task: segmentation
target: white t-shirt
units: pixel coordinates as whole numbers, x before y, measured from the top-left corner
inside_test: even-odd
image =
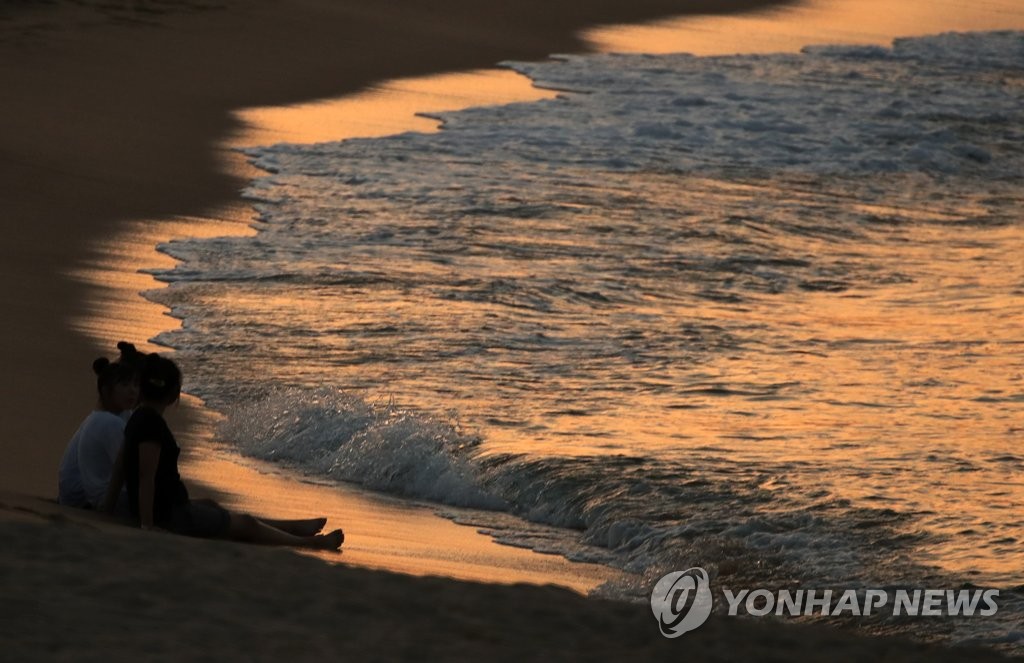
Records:
[[[98,508],[105,497],[115,462],[123,444],[126,421],[124,417],[105,411],[92,411],[83,422],[70,441],[61,462],[58,474],[59,494],[58,503],[69,506]]]

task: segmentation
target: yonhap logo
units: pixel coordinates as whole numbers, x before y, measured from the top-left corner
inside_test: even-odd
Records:
[[[895,617],[991,617],[999,611],[998,599],[1001,591],[994,589],[903,589],[887,590],[872,588],[770,590],[762,588],[732,590],[723,586],[721,590],[728,608],[727,616],[765,617],[769,615],[796,617],[837,617],[846,616],[867,617],[880,612]],[[703,568],[695,567],[686,570],[673,572],[661,578],[654,587],[651,596],[651,607],[662,635],[668,638],[675,638],[698,628],[705,623],[713,609],[713,600],[708,573]]]
[[[668,638],[678,637],[701,626],[707,619],[712,611],[713,603],[708,574],[704,569],[696,567],[671,573],[661,578],[654,587],[651,597],[652,610],[658,622],[662,635]]]

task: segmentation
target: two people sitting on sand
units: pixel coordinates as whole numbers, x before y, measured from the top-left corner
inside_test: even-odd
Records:
[[[157,529],[194,537],[227,539],[255,543],[337,550],[345,540],[341,529],[319,535],[326,522],[325,518],[298,520],[271,520],[228,511],[212,500],[191,500],[178,471],[179,447],[163,416],[167,408],[179,402],[182,382],[181,371],[173,361],[154,353],[130,359],[129,363],[136,368],[137,404],[121,431],[121,444],[109,474],[103,500],[85,502],[109,510],[111,505],[109,496],[121,493],[122,484],[126,486],[127,510],[142,529]],[[123,397],[113,395],[115,390],[102,370],[115,370],[118,376],[128,375],[127,369],[102,366],[97,375],[101,415],[94,411],[90,417],[109,414],[116,417],[114,411],[128,400],[131,389],[125,384]],[[81,436],[75,435],[64,458],[73,453],[81,460],[85,446],[111,446],[105,436]],[[63,485],[73,486],[74,481],[66,477],[71,473],[62,474],[62,504],[64,495]],[[117,428],[111,422],[103,429],[113,435]],[[103,362],[97,359],[94,368]],[[91,442],[100,437],[102,442]]]
[[[138,400],[142,356],[131,343],[122,342],[117,345],[121,353],[117,361],[111,362],[105,357],[97,358],[92,365],[97,378],[97,406],[85,419],[69,442],[58,471],[58,502],[62,505],[127,514],[127,501],[118,484],[116,492],[108,493],[124,440],[124,428]]]

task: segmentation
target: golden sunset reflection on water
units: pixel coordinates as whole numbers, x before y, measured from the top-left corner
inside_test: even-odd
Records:
[[[144,270],[172,267],[176,262],[173,258],[156,250],[157,246],[177,237],[198,237],[209,238],[227,235],[250,235],[255,233],[248,225],[252,213],[244,206],[226,208],[217,216],[187,217],[158,221],[138,221],[126,224],[124,232],[118,236],[98,241],[89,248],[88,256],[69,276],[91,285],[93,297],[88,306],[91,315],[72,322],[73,327],[98,343],[111,354],[119,340],[132,340],[142,351],[161,351],[165,349],[147,342],[167,329],[176,328],[180,324],[165,308],[142,297],[141,293],[165,286]]]
[[[238,111],[237,115],[248,129],[230,140],[231,146],[242,147],[287,142],[305,144],[354,138],[373,138],[409,131],[428,132],[437,130],[440,122],[422,115],[471,107],[535,101],[554,97],[555,93],[535,88],[528,78],[510,70],[495,69],[443,74],[426,77],[389,81],[362,92],[331,100],[324,100],[288,106],[252,108]]]
[[[601,52],[690,53],[697,55],[724,55],[746,53],[796,52],[805,46],[821,44],[869,44],[887,46],[896,38],[934,34],[951,31],[1024,30],[1024,4],[1016,0],[990,0],[983,2],[964,0],[809,0],[786,7],[732,16],[687,17],[654,22],[643,26],[615,26],[593,29],[586,33],[587,39]]]
[[[486,329],[509,317],[506,305],[477,300],[420,300],[401,289],[356,286],[295,289],[286,283],[223,296],[216,288],[195,303],[208,310],[231,310],[233,323],[269,339],[247,351],[254,372],[272,375],[274,380],[315,390],[325,380],[382,403],[394,396],[400,406],[431,415],[453,411],[469,432],[484,436],[483,455],[527,453],[537,457],[628,456],[667,458],[701,476],[722,477],[784,497],[798,492],[913,516],[910,526],[937,535],[915,560],[961,574],[1013,578],[1020,561],[1012,552],[1020,530],[1024,488],[1019,447],[1024,430],[1024,340],[1021,336],[1024,231],[1018,222],[968,221],[985,205],[983,193],[918,204],[912,195],[894,196],[888,205],[864,206],[857,197],[764,182],[743,184],[648,175],[639,197],[667,201],[713,227],[732,211],[766,203],[772,209],[819,207],[823,213],[876,220],[857,230],[865,236],[839,241],[812,233],[772,233],[778,253],[868,265],[869,274],[837,292],[803,291],[745,294],[741,303],[672,297],[656,283],[646,283],[644,301],[629,305],[624,323],[562,313],[553,329],[542,311],[516,313],[545,330],[546,339],[520,338],[525,354],[488,341]],[[595,338],[617,336],[642,319],[639,329],[651,339],[676,340],[690,363],[663,347],[665,362],[640,361],[593,351]],[[532,279],[546,266],[490,256],[460,262],[467,272],[501,280]],[[553,234],[549,222],[529,219],[501,233],[506,246],[561,245],[574,236],[570,227]],[[388,269],[396,280],[418,283],[443,283],[450,268],[403,253]],[[990,550],[958,536],[968,530],[985,531],[1004,543]],[[274,344],[269,340],[298,327],[315,340]],[[353,255],[353,262],[336,268],[372,269],[375,263]],[[574,342],[587,350],[566,364]],[[310,353],[319,358],[316,373],[308,371]],[[764,231],[750,218],[748,237]],[[580,264],[567,260],[562,268],[571,274]],[[701,329],[692,340],[679,330]],[[447,358],[439,360],[438,335]],[[714,243],[691,247],[700,254]],[[466,346],[483,350],[462,356]]]
[[[507,384],[491,384],[481,371],[479,390],[456,388],[444,374],[411,381],[387,365],[345,364],[348,340],[338,335],[330,349],[332,379],[368,391],[414,395],[423,411],[455,410],[482,427],[488,452],[524,451],[556,455],[645,454],[652,448],[700,463],[715,453],[752,469],[736,480],[759,479],[758,465],[791,466],[794,472],[765,479],[763,490],[786,492],[794,481],[813,482],[836,497],[866,506],[910,512],[944,540],[929,546],[925,562],[953,572],[1019,577],[1022,558],[1006,551],[1019,549],[1024,521],[1024,479],[1017,461],[1024,436],[1024,231],[1019,221],[988,227],[957,227],[957,220],[985,211],[984,195],[949,208],[910,198],[884,205],[845,201],[847,210],[888,219],[894,234],[913,233],[906,241],[871,245],[857,260],[915,273],[924,287],[909,290],[901,282],[837,293],[807,292],[789,298],[760,297],[745,310],[708,301],[698,310],[651,296],[635,311],[665,324],[686,318],[712,325],[752,325],[771,316],[786,331],[785,349],[766,332],[755,348],[723,353],[707,364],[662,366],[660,370],[615,375],[636,385],[629,397],[609,396],[607,409],[583,417],[573,409],[579,393],[600,399],[594,385],[553,379],[542,389],[565,391],[561,409],[520,401],[525,419],[506,419],[507,389],[523,389],[522,364],[507,362]],[[602,51],[728,53],[794,51],[813,43],[889,44],[894,37],[958,30],[1024,29],[1024,3],[999,0],[987,3],[846,1],[808,3],[751,16],[686,18],[645,26],[595,29],[587,37]],[[391,82],[346,98],[280,108],[244,109],[237,113],[248,129],[228,141],[233,148],[285,141],[309,143],[437,129],[438,123],[415,114],[553,97],[514,72],[493,70]],[[269,288],[258,297],[235,299],[233,306],[247,310],[251,324],[297,323],[322,332],[377,327],[423,314],[419,302],[369,300],[370,292],[354,290],[350,299],[329,303],[315,291],[302,296]],[[133,229],[136,252],[101,264],[90,276],[133,305],[113,324],[106,304],[82,328],[98,338],[149,337],[175,325],[159,307],[131,296],[155,283],[134,269],[168,263],[151,248],[170,237],[200,235],[187,219],[148,235]],[[733,204],[764,194],[803,203],[816,192],[699,181],[700,200],[679,196],[678,205],[701,212],[700,205]],[[1006,531],[1006,545],[995,551],[964,545],[958,535],[966,527]],[[487,310],[451,301],[443,314],[471,319]],[[516,262],[485,265],[495,276],[516,277]],[[815,254],[815,240],[802,238],[792,253]],[[276,377],[300,382],[305,376],[282,365]],[[410,357],[429,350],[411,336],[405,349]],[[462,375],[474,376],[475,363],[452,363]],[[527,244],[536,239],[527,233],[509,240]],[[244,228],[237,224],[213,229],[228,233]],[[572,228],[565,228],[564,244],[573,243]],[[537,432],[525,445],[523,430]],[[241,205],[234,217],[252,213]]]

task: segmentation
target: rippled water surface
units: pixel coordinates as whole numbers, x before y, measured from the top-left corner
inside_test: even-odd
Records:
[[[802,54],[763,56],[587,56],[511,66],[561,93],[556,99],[450,113],[442,133],[254,149],[255,163],[272,174],[248,190],[261,216],[256,237],[174,242],[164,248],[182,263],[158,275],[172,287],[151,294],[184,318],[184,328],[162,339],[182,350],[192,390],[230,417],[223,434],[247,453],[412,497],[488,511],[453,511],[510,543],[606,563],[649,576],[684,562],[757,581],[854,584],[964,582],[1010,589],[1023,583],[1020,551],[1024,537],[1024,231],[1021,181],[1024,165],[1024,34],[1005,31],[899,40],[894,47],[815,47]]]

